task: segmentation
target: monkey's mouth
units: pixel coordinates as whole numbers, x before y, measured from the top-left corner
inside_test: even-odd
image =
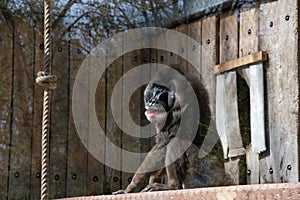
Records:
[[[146,110],[145,115],[150,117],[158,115],[165,114],[166,112],[165,111],[153,110]]]

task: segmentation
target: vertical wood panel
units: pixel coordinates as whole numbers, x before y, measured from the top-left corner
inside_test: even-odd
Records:
[[[239,39],[240,43],[239,56],[242,57],[247,55],[258,51],[258,23],[259,25],[258,17],[258,13],[256,9],[252,9],[248,11],[244,11],[240,13],[240,37]],[[248,173],[247,180],[247,184],[259,184],[259,154],[255,152],[252,152],[252,148],[249,146],[247,149],[247,153],[246,160]],[[251,87],[251,79],[250,74],[250,68],[240,69],[240,72],[248,84],[248,86]],[[258,109],[254,107],[256,105],[250,105],[251,109]],[[252,88],[258,90],[261,88]],[[251,134],[254,134],[251,129]],[[264,138],[260,139],[264,141]],[[250,92],[252,91],[250,87]],[[254,94],[250,94],[250,96],[252,95]],[[250,141],[253,142],[255,141]]]
[[[33,126],[32,149],[31,179],[30,190],[30,199],[40,199],[41,172],[41,141],[42,121],[43,99],[43,88],[34,83],[34,107]],[[35,37],[34,46],[34,70],[33,72],[36,77],[37,72],[42,70],[43,66],[43,59],[44,53],[41,44],[43,44],[42,32],[43,30],[43,24],[40,22],[35,22],[35,26],[34,39]]]
[[[280,0],[270,3],[262,4],[260,8],[260,50],[266,50],[269,54],[269,61],[266,73],[267,109],[268,137],[267,135],[268,151],[261,156],[260,165],[260,183],[279,182],[295,182],[299,181],[299,84],[298,53],[299,45],[298,41],[299,37],[298,26],[298,0],[288,0],[286,1]]]
[[[219,134],[223,131],[226,135],[229,149],[228,154],[229,160],[225,164],[226,171],[230,174],[232,178],[234,183],[239,184],[239,167],[240,157],[238,157],[244,153],[243,145],[240,133],[238,113],[237,97],[237,93],[236,72],[229,72],[222,75],[217,75],[217,93],[222,94],[222,96],[217,97],[217,114],[220,105],[225,107],[220,109],[223,110],[225,117],[218,118],[217,126]],[[221,15],[220,24],[220,63],[225,62],[238,57],[238,21],[236,12],[231,11]],[[222,101],[222,102],[218,104],[218,101]],[[222,122],[219,120],[225,120]]]
[[[188,71],[187,64],[188,66],[188,62],[186,60],[179,56],[175,56],[177,57],[177,62],[175,59],[173,63],[181,65],[185,69]],[[183,24],[179,26],[175,29],[179,32],[187,35],[188,33],[188,26],[187,24]],[[180,41],[181,45],[177,48],[180,48],[179,52],[180,51],[183,55],[184,51],[189,51],[189,49],[182,48],[187,45],[184,43],[187,41],[182,40]]]
[[[82,62],[85,58],[85,56],[82,51],[83,51],[78,40],[71,40],[69,48],[64,50],[70,51],[70,82],[69,89],[70,93],[69,108],[69,121],[68,144],[68,148],[67,171],[67,187],[66,196],[81,196],[86,195],[86,185],[87,163],[87,151],[78,135],[74,122],[73,118],[72,109],[72,101],[71,96],[72,98],[73,87],[77,72]],[[84,114],[83,112],[82,115],[87,115],[90,113],[86,109]],[[88,134],[88,125],[86,131]],[[87,125],[90,122],[86,121]]]
[[[51,128],[49,152],[50,156],[49,169],[50,169],[49,178],[49,188],[50,198],[58,198],[66,196],[67,160],[67,147],[68,131],[69,109],[69,56],[68,43],[63,41],[59,38],[53,37],[52,54],[53,57],[52,62],[52,74],[57,75],[57,86],[56,90],[52,92],[51,109]],[[54,36],[57,36],[54,31]]]
[[[10,25],[0,19],[0,79],[1,83],[0,92],[0,138],[1,142],[0,147],[0,179],[2,180],[0,183],[0,196],[7,199],[8,184],[7,186],[9,176],[8,172],[9,164],[9,150],[10,136],[11,128],[10,130],[11,114],[11,102],[12,98],[11,94],[13,85],[12,82],[12,76],[13,68],[12,64],[13,54],[13,31]]]
[[[215,114],[216,94],[216,81],[214,73],[214,67],[217,62],[217,40],[216,36],[217,26],[217,19],[215,16],[213,16],[206,18],[202,21],[202,40],[201,63],[201,67],[206,69],[207,71],[207,77],[202,76],[202,77],[207,85],[207,88],[209,92],[210,100],[210,105],[211,113],[214,119],[215,119],[216,112]]]
[[[109,66],[107,70],[107,75],[106,90],[107,96],[106,100],[107,104],[107,110],[106,117],[107,121],[106,126],[106,149],[105,153],[106,163],[110,162],[112,164],[121,170],[121,151],[119,150],[111,152],[111,148],[109,145],[110,142],[119,147],[120,149],[122,146],[122,132],[115,122],[112,115],[111,103],[112,95],[113,90],[118,80],[122,75],[123,71],[122,67],[123,57],[120,57]],[[106,166],[105,169],[106,180],[106,184],[105,193],[110,193],[119,190],[121,187],[121,172]],[[122,115],[122,111],[121,107],[122,103],[122,93],[117,93],[115,97],[118,101],[115,109],[118,115]]]
[[[105,167],[103,163],[102,163],[97,159],[92,154],[88,153],[87,174],[87,195],[99,195],[104,193],[104,188],[103,188],[106,180],[105,177],[104,171]],[[105,72],[100,79],[98,83],[97,90],[96,88],[95,101],[96,105],[90,105],[90,110],[92,109],[96,109],[96,114],[100,125],[102,130],[106,133],[106,106],[110,105],[106,103],[106,77]],[[104,158],[105,156],[105,141],[99,141],[99,145],[98,152],[99,157]],[[93,136],[89,136],[87,140],[94,140]],[[90,129],[91,125],[89,125]]]
[[[129,110],[124,109],[126,101],[124,100],[128,99],[128,89],[131,89],[131,82],[134,80],[124,80],[123,85],[123,109],[122,107],[123,113],[123,126],[125,130],[133,130],[127,123],[129,120],[124,113],[129,111],[131,119],[136,123],[139,127],[141,123],[142,105],[143,106],[141,95],[142,97],[143,92],[140,88],[131,95],[129,105]],[[132,134],[136,135],[140,135],[140,130],[139,133],[131,133],[123,132],[122,137],[122,149],[130,152],[134,152],[139,153],[141,150],[141,146],[140,137],[136,137],[131,135]],[[137,51],[130,52],[123,56],[123,63],[124,77],[127,72],[135,67],[139,66],[141,63],[141,50],[135,50]],[[126,188],[131,181],[134,174],[132,173],[127,173],[122,170],[122,188]],[[136,78],[137,82],[132,82],[134,83],[133,87],[139,84],[142,74],[138,74]],[[122,163],[124,164],[125,162],[133,164],[132,161],[127,159],[122,153]],[[125,166],[129,166],[127,163]],[[123,165],[121,169],[124,169]]]
[[[30,183],[31,157],[31,143],[33,126],[32,128],[33,112],[33,76],[34,40],[33,27],[31,27],[28,21],[19,18],[15,18],[14,23],[18,25],[14,31],[14,53],[13,94],[13,110],[11,130],[12,131],[11,138],[11,147],[9,179],[9,199],[29,199]]]

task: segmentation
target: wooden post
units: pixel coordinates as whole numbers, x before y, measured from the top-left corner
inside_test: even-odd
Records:
[[[295,0],[279,0],[273,2],[260,5],[260,18],[259,22],[260,32],[259,44],[261,49],[267,50],[269,54],[269,61],[266,70],[266,101],[267,111],[266,115],[267,119],[267,145],[268,149],[266,153],[261,155],[260,162],[260,183],[281,182],[299,182],[299,30],[299,12],[298,14],[299,1]]]
[[[229,72],[222,75],[217,75],[217,85],[216,108],[216,114],[217,112],[216,120],[217,130],[221,138],[223,145],[225,158],[230,158],[225,164],[225,169],[230,175],[234,183],[239,184],[239,166],[240,156],[245,153],[240,133],[237,99],[237,93],[236,72]],[[237,58],[238,54],[238,25],[237,16],[235,12],[230,12],[221,15],[220,28],[220,63],[225,62]]]

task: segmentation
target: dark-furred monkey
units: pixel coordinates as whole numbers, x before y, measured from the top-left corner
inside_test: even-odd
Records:
[[[161,70],[151,82],[147,86],[144,92],[145,115],[150,122],[155,124],[156,129],[155,144],[135,174],[131,182],[126,189],[115,192],[113,194],[136,192],[144,180],[148,180],[148,184],[141,192],[202,187],[224,185],[230,185],[230,180],[226,173],[224,168],[222,148],[216,131],[208,131],[210,123],[211,117],[208,94],[196,70],[192,67],[189,68],[187,74],[179,65],[171,65],[172,68]],[[209,152],[205,152],[201,146],[207,134],[213,134],[217,141],[213,148]],[[160,178],[167,174],[167,184],[163,184],[159,182]],[[196,97],[198,110],[194,108],[192,100],[193,95]],[[196,123],[196,129],[191,126]]]

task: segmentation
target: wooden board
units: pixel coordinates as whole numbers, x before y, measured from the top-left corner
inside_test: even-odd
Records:
[[[106,145],[105,158],[113,163],[113,165],[120,169],[121,169],[121,149],[114,152],[111,152],[108,144],[111,142],[120,148],[122,147],[122,130],[118,127],[113,118],[112,114],[111,103],[111,99],[112,93],[116,83],[122,75],[123,71],[123,57],[120,57],[109,66],[107,70],[107,80],[106,84],[107,89],[106,92],[107,96],[106,97],[107,106],[106,121],[107,119],[106,126],[106,141],[107,139]],[[121,172],[106,166],[105,169],[105,184],[104,193],[110,194],[115,191],[121,189]],[[118,93],[115,98],[119,100],[115,108],[118,113],[122,115],[122,107],[121,109],[122,101],[122,93]],[[107,162],[109,161],[104,161]]]
[[[188,63],[185,59],[180,56],[175,56],[177,57],[174,61],[173,63],[181,65],[184,69],[188,70],[187,67]],[[187,46],[185,40],[181,38],[180,44],[182,44],[177,48],[179,48],[179,52],[181,52],[181,54],[185,54],[184,53],[189,51],[189,49],[187,49],[183,46]],[[183,24],[179,26],[175,29],[179,32],[187,35],[188,33],[188,26],[187,24]],[[172,62],[172,59],[171,60]]]
[[[104,193],[103,189],[105,181],[105,176],[104,171],[105,167],[103,163],[96,158],[92,154],[88,153],[87,174],[87,192],[86,190],[87,195],[99,195]],[[106,102],[106,76],[104,72],[98,83],[95,96],[95,104],[97,105],[90,105],[90,106],[89,110],[96,109],[96,113],[98,120],[99,123],[105,134],[106,130],[106,106],[108,105]],[[100,157],[104,158],[105,154],[105,141],[99,142],[100,149],[97,154]],[[94,140],[94,138],[89,136],[88,139],[90,140]],[[99,44],[93,44],[95,46]],[[89,128],[91,127],[90,125]]]
[[[14,36],[13,79],[13,90],[12,94],[13,98],[12,107],[11,141],[9,176],[9,195],[8,199],[29,199],[31,160],[31,150],[32,132],[33,128],[32,124],[33,116],[33,86],[34,82],[33,78],[34,60],[34,35],[33,28],[26,19],[14,18],[14,23],[19,25],[14,30]]]
[[[215,65],[217,62],[217,41],[216,37],[217,27],[217,19],[214,15],[203,20],[202,21],[202,39],[201,64],[201,68],[206,71],[206,75],[201,76],[207,85],[206,86],[209,92],[210,102],[210,107],[213,118],[215,121],[216,112],[215,114],[216,98],[216,79],[212,77],[214,77],[213,69]]]
[[[34,111],[33,119],[33,123],[32,150],[32,154],[31,158],[32,160],[31,173],[30,196],[33,199],[40,199],[41,175],[41,143],[42,123],[43,101],[43,88],[34,83],[34,99],[33,104],[34,102],[33,113]],[[36,79],[37,72],[42,70],[44,62],[44,52],[40,45],[43,44],[43,36],[42,38],[43,31],[43,24],[39,22],[35,23],[36,28],[34,34],[34,68],[33,72]]]
[[[260,23],[259,25],[260,29],[260,48],[269,52],[269,64],[267,65],[266,78],[267,118],[267,145],[268,151],[261,155],[260,164],[260,183],[279,182],[295,182],[299,181],[299,68],[298,63],[299,45],[298,41],[299,37],[298,32],[298,1],[294,0],[280,0],[269,3],[261,4]]]
[[[72,111],[72,99],[71,99],[73,91],[73,87],[77,72],[82,62],[86,58],[78,40],[71,40],[68,48],[62,49],[62,51],[70,51],[70,78],[69,89],[70,93],[69,102],[69,109],[68,132],[68,143],[67,166],[67,180],[66,197],[75,196],[81,196],[86,195],[86,185],[87,179],[86,181],[87,167],[87,151],[81,140],[75,127]],[[86,109],[85,112],[81,114],[84,115],[86,119],[86,123],[88,124],[88,117],[89,113]],[[88,133],[88,126],[86,126],[85,132]]]
[[[215,74],[219,74],[222,73],[242,67],[258,63],[263,63],[261,62],[267,61],[268,55],[267,57],[267,52],[263,51],[259,51],[261,52],[257,52],[247,55],[246,55],[237,59],[231,60],[221,64],[215,66]]]
[[[1,140],[0,151],[0,179],[2,180],[0,183],[0,196],[6,199],[8,198],[8,186],[9,170],[8,172],[9,166],[9,148],[11,128],[10,123],[11,125],[11,112],[12,90],[13,86],[12,81],[13,64],[12,66],[13,50],[13,40],[12,27],[0,18],[0,66],[1,64],[0,71],[0,78],[1,82],[0,93],[0,110],[1,108],[0,117],[0,136]]]
[[[238,112],[237,97],[237,91],[236,72],[229,72],[225,74],[217,76],[217,95],[221,95],[216,98],[217,128],[218,132],[221,136],[221,141],[225,134],[228,145],[228,155],[229,159],[225,166],[226,170],[230,175],[234,183],[239,184],[239,164],[240,156],[244,154],[244,150],[240,132]],[[238,54],[238,27],[237,14],[232,11],[221,15],[220,24],[220,63],[225,62],[237,58]],[[220,116],[219,113],[224,113]]]
[[[240,13],[240,46],[239,53],[240,57],[246,56],[254,53],[258,51],[258,12],[256,8],[246,11]],[[250,115],[251,119],[251,136],[253,136],[261,131],[265,132],[264,131],[264,127],[258,126],[259,124],[264,123],[264,119],[256,119],[261,121],[257,123],[254,118],[253,110],[258,108],[258,107],[253,100],[259,100],[258,96],[257,98],[252,96],[256,93],[253,90],[263,91],[263,84],[260,86],[261,88],[255,86],[254,84],[263,82],[263,77],[260,77],[260,80],[261,81],[252,80],[259,77],[251,76],[251,71],[254,66],[251,65],[246,68],[240,69],[240,73],[247,83],[250,88],[250,107],[251,111]],[[253,152],[253,145],[248,147],[246,152],[247,174],[247,184],[259,184],[259,155],[257,152]],[[263,137],[257,139],[263,142],[265,138],[263,133]],[[264,116],[264,111],[262,111],[261,115]],[[256,125],[259,130],[255,131]],[[261,61],[261,71],[263,66]],[[265,103],[261,101],[262,105]],[[253,139],[251,142],[255,142]],[[254,126],[252,125],[254,122]]]
[[[130,130],[134,129],[126,122],[130,121],[125,113],[129,111],[131,119],[137,126],[141,126],[141,119],[143,102],[142,100],[143,92],[140,88],[132,94],[132,97],[128,96],[128,90],[136,85],[134,84],[139,84],[140,81],[143,75],[144,74],[140,73],[136,76],[137,78],[137,82],[130,80],[124,80],[123,85],[123,115],[122,117],[124,130],[122,135],[122,149],[126,151],[138,153],[141,151],[141,143],[139,135],[141,135],[140,128],[137,133],[127,132],[125,130]],[[123,76],[125,77],[127,72],[132,69],[140,65],[141,63],[141,51],[139,50],[127,53],[123,57],[123,69],[124,71]],[[132,164],[132,160],[127,159],[125,155],[126,154],[122,154],[122,189],[126,188],[131,181],[134,173],[127,173],[125,169],[129,166],[128,162]],[[129,109],[125,109],[127,103],[126,99],[130,99],[129,104]],[[131,85],[132,82],[134,85]],[[133,136],[133,134],[137,136]],[[155,60],[152,61],[155,62]]]
[[[61,186],[67,184],[67,177],[71,175],[67,173],[67,155],[68,133],[69,111],[69,60],[68,43],[63,41],[59,38],[53,38],[52,49],[52,74],[57,75],[57,86],[56,90],[52,92],[51,109],[51,126],[49,138],[50,138],[49,143],[49,160],[50,158],[49,167],[49,198],[58,198],[66,196],[66,187]],[[53,34],[55,35],[55,31]]]

